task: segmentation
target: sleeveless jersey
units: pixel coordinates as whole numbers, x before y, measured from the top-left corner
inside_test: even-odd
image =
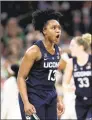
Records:
[[[26,82],[27,84],[27,88],[29,92],[31,87],[32,88],[44,90],[53,90],[51,89],[55,88],[55,75],[57,68],[58,63],[60,59],[60,55],[58,46],[57,45],[53,46],[55,47],[55,54],[53,55],[48,52],[45,47],[42,41],[38,40],[40,41],[38,41],[34,44],[37,45],[39,48],[41,52],[42,56],[40,60],[35,62],[29,73],[29,75]]]
[[[92,62],[91,64],[92,60],[92,55],[89,55],[89,58],[87,62],[84,66],[79,66],[77,62],[77,59],[75,58],[73,58],[73,73],[76,89],[76,91],[75,92],[77,96],[82,97],[85,99],[90,98],[92,98]]]

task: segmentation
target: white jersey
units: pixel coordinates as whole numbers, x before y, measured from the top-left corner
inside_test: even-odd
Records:
[[[21,119],[20,108],[19,109],[18,96],[18,91],[16,79],[15,77],[10,77],[4,84],[3,93],[3,97],[1,105],[1,119]]]

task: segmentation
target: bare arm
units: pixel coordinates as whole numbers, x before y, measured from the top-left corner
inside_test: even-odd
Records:
[[[58,95],[57,98],[57,111],[58,117],[60,120],[60,116],[63,114],[64,110],[64,107],[63,100],[61,95]],[[66,66],[66,62],[62,59],[61,59],[58,64],[58,69],[59,71],[64,70],[65,66]],[[62,52],[60,46],[59,49],[60,55],[61,53]],[[57,86],[56,85],[56,87],[57,87]]]
[[[67,53],[62,53],[61,56],[61,60],[59,61],[58,68],[60,70],[64,70],[66,67],[67,62],[68,63],[69,58]]]
[[[59,71],[64,70],[66,66],[66,62],[62,59],[61,59],[58,64],[58,69]]]
[[[69,84],[72,76],[73,67],[72,60],[73,59],[69,59],[68,63],[67,63],[64,75],[63,80],[63,86],[65,86]]]
[[[66,62],[62,59],[62,51],[60,47],[59,46],[59,50],[61,57],[61,58],[58,64],[58,69],[59,71],[64,70],[65,66],[66,66]]]
[[[60,47],[59,46],[59,50],[61,57],[61,59],[58,64],[58,69],[59,71],[64,70],[66,65],[66,61],[62,59],[62,51]]]
[[[25,80],[27,77],[29,73],[29,72],[33,65],[35,61],[39,60],[41,58],[41,54],[39,48],[35,45],[33,46],[27,50],[22,60],[19,70],[17,80],[19,90],[22,100],[24,104],[25,105],[29,103],[28,98],[26,85]]]

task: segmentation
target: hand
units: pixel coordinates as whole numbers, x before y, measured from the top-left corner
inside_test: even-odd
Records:
[[[28,102],[29,103],[24,104],[24,110],[26,114],[27,115],[31,115],[37,112],[36,111],[36,110],[34,106]]]
[[[59,120],[62,114],[63,114],[65,109],[63,103],[62,102],[58,102],[57,105],[57,110],[58,118]]]

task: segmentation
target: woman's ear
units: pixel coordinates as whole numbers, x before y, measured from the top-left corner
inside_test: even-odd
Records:
[[[84,46],[82,45],[80,45],[80,47],[83,51],[84,50]]]
[[[43,34],[46,35],[46,27],[44,27],[43,30]]]

